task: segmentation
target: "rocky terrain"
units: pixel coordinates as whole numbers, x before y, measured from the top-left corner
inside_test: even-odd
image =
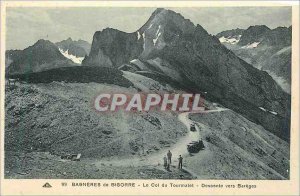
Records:
[[[261,26],[252,26],[245,30],[235,29],[222,32],[216,35],[219,39],[226,47],[234,52],[238,56],[250,64],[259,69],[267,71],[272,77],[281,87],[286,92],[290,93],[291,77],[291,49],[292,31],[292,27],[278,27],[274,29],[270,29],[263,25]]]

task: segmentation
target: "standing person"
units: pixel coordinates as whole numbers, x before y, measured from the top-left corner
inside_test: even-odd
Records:
[[[182,165],[183,159],[181,155],[179,155],[178,161],[179,159],[178,169],[182,169]]]
[[[167,154],[169,164],[171,165],[172,153],[171,154],[170,149]]]
[[[166,169],[168,164],[167,161],[167,157],[165,155],[163,159],[164,163],[164,168]]]

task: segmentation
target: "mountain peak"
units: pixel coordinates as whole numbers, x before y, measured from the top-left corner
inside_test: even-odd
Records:
[[[152,14],[152,15],[156,15],[163,11],[167,11],[166,10],[165,8],[157,8]]]
[[[249,28],[245,31],[252,30],[261,30],[265,31],[272,30],[270,28],[265,25],[256,25],[252,26],[248,27]]]
[[[175,15],[179,17],[184,18],[180,13],[175,12],[175,11],[163,8],[158,8],[152,13],[152,17],[154,14],[154,16],[161,15],[161,14],[165,16],[169,15],[170,16],[175,16]]]
[[[51,41],[42,39],[40,39],[31,47],[44,46],[55,46]]]
[[[42,53],[42,51],[46,53],[48,52],[49,53],[49,56],[51,56],[50,53],[51,53],[55,54],[54,53],[59,56],[62,57],[59,55],[61,55],[56,45],[50,41],[48,40],[41,39],[39,40],[33,45],[23,50],[26,51],[33,51],[37,53]],[[46,50],[47,52],[45,52]]]
[[[49,40],[41,39],[39,39],[35,44],[47,43],[51,42]]]
[[[185,18],[180,14],[172,10],[170,10],[163,8],[158,8],[152,13],[151,17],[148,20],[138,31],[141,33],[142,33],[152,26],[157,26],[161,25],[164,26],[168,26],[172,28],[176,27],[178,29],[183,32],[185,32],[193,29],[194,30],[196,26],[188,19]]]

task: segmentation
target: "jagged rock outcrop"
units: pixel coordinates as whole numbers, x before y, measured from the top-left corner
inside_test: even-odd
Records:
[[[77,41],[70,39],[72,38],[67,38],[69,39],[65,40],[55,43],[58,47],[64,51],[68,51],[69,54],[79,57],[84,57],[89,54],[91,48],[91,44],[85,41],[80,39]]]
[[[101,31],[97,31],[94,35],[90,54],[84,59],[82,64],[86,66],[95,66],[114,67],[116,68],[121,65],[135,58],[137,58],[142,51],[143,50],[142,45],[143,44],[142,40],[137,33],[127,33],[119,31],[115,29],[108,28]]]

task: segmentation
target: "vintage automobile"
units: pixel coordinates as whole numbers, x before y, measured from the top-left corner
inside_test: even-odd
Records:
[[[194,141],[190,143],[187,145],[187,149],[189,153],[198,153],[199,151],[204,149],[205,148],[204,144],[202,140],[198,140],[200,141]]]
[[[75,161],[80,161],[81,155],[82,154],[65,154],[67,155],[63,155],[62,154],[61,159],[65,159]]]
[[[196,130],[195,124],[191,124],[190,129],[190,131],[195,132]]]

